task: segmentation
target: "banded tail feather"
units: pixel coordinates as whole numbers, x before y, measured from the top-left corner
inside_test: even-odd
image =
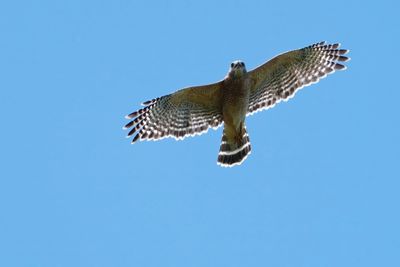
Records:
[[[251,152],[251,146],[248,134],[244,126],[239,134],[239,135],[234,138],[229,138],[224,129],[224,131],[218,156],[217,164],[226,167],[231,167],[236,165],[240,165],[248,156]]]

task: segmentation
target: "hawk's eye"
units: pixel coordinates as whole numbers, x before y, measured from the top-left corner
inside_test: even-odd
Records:
[[[234,66],[234,63],[231,63],[231,68],[235,67]]]

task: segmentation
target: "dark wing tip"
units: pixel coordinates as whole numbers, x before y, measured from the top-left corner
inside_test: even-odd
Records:
[[[134,121],[130,121],[130,122],[126,124],[123,128],[124,130],[128,129],[132,127],[134,123]]]
[[[126,119],[132,119],[136,117],[139,113],[140,112],[137,111],[133,112],[125,116]]]
[[[137,143],[137,141],[140,137],[140,135],[138,134],[132,139],[131,144],[134,144],[136,141]]]
[[[348,53],[349,52],[351,51],[348,49],[338,49],[338,53],[341,55],[344,55]]]
[[[144,102],[141,104],[144,106],[148,106],[156,103],[161,97],[158,97]]]
[[[345,62],[349,60],[350,60],[350,58],[345,56],[339,56],[337,59],[337,61],[340,61]]]
[[[347,67],[344,65],[337,63],[336,63],[334,67],[335,70],[345,70]]]
[[[152,102],[152,100],[148,100],[150,101],[146,101],[141,104],[144,106],[146,106],[151,104]]]

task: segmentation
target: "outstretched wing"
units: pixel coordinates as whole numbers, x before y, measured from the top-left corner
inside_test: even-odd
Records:
[[[191,87],[180,90],[174,93],[147,101],[143,103],[145,107],[126,116],[127,119],[134,119],[124,126],[125,129],[132,128],[127,137],[136,134],[132,141],[132,143],[138,140],[157,140],[166,137],[174,137],[181,140],[187,136],[204,133],[211,127],[217,127],[222,124],[223,120],[221,110],[221,82],[213,84]]]
[[[325,42],[320,42],[304,48],[287,52],[277,56],[264,64],[249,72],[251,82],[250,96],[247,116],[257,111],[269,108],[282,100],[286,100],[294,95],[295,92],[303,87],[317,82],[328,74],[332,73],[336,70],[342,70],[347,67],[337,62],[343,62],[349,60],[349,57],[342,56],[349,51],[344,49],[339,49],[340,44],[325,44]]]

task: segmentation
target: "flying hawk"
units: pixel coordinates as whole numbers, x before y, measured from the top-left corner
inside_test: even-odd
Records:
[[[231,63],[228,73],[224,79],[218,82],[211,84],[184,88],[174,93],[156,98],[143,103],[144,107],[126,116],[131,121],[125,125],[124,129],[131,129],[127,137],[133,136],[132,144],[138,140],[156,140],[168,137],[173,137],[179,140],[186,137],[204,133],[210,128],[216,128],[224,124],[223,134],[217,161],[219,165],[227,167],[241,164],[251,152],[251,146],[245,124],[246,116],[265,109],[272,108],[275,104],[293,97],[296,91],[321,79],[337,70],[345,70],[345,66],[339,63],[350,59],[344,55],[350,50],[339,49],[340,44],[328,44],[321,42],[304,48],[291,51],[281,54],[252,70],[247,72],[244,62],[239,60]]]

